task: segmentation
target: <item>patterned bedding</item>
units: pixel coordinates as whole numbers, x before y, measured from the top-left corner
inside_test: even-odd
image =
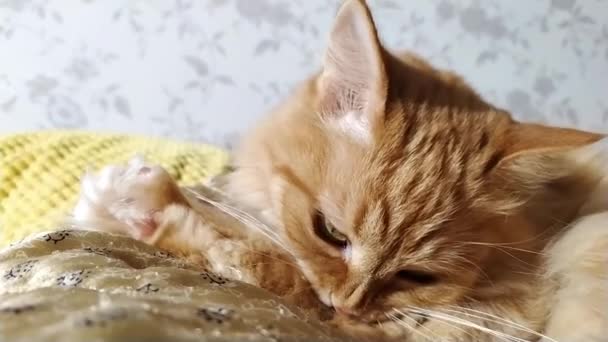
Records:
[[[257,341],[347,341],[340,334],[308,316],[305,312],[289,306],[267,291],[237,281],[226,279],[196,267],[153,247],[126,237],[91,231],[64,230],[48,233],[40,233],[0,250],[0,341],[147,341]]]

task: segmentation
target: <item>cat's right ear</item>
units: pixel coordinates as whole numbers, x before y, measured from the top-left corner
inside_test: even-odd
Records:
[[[334,23],[324,61],[323,70],[319,80],[320,106],[319,110],[325,121],[357,139],[365,141],[371,139],[384,122],[385,108],[388,91],[388,77],[385,66],[385,52],[382,47],[369,9],[363,0],[346,0],[341,7]]]

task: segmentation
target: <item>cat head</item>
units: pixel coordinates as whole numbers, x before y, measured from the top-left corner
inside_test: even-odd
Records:
[[[322,71],[302,86],[298,91],[246,137],[236,155],[236,170],[231,181],[230,190],[250,205],[262,211],[280,230],[282,245],[291,253],[323,302],[342,314],[364,322],[383,320],[397,309],[438,307],[505,294],[515,275],[508,272],[519,262],[492,248],[492,244],[505,244],[520,249],[534,249],[548,240],[536,238],[555,223],[571,220],[580,203],[578,194],[588,180],[580,178],[575,188],[569,180],[577,173],[574,164],[565,162],[570,151],[598,140],[600,135],[516,122],[506,112],[486,103],[456,75],[434,69],[422,60],[412,55],[398,56],[389,53],[381,44],[369,10],[362,0],[349,0],[342,5],[332,29]],[[520,255],[515,251],[513,257],[530,265],[536,262],[528,253]]]

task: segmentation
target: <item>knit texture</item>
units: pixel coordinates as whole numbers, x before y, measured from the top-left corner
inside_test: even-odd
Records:
[[[162,139],[113,134],[65,131],[47,131],[0,137],[0,247],[35,232],[46,230],[63,221],[73,208],[79,192],[80,178],[87,169],[96,170],[108,164],[124,163],[138,153],[149,161],[163,166],[179,184],[184,186],[197,184],[223,171],[227,164],[228,154],[220,149],[207,145],[176,142]]]

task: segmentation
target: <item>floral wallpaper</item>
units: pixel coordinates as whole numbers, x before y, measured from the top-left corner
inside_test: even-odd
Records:
[[[132,0],[0,0],[0,134],[54,127],[137,133],[208,142],[231,146],[239,134],[286,95],[294,84],[318,68],[329,28],[339,0]],[[608,125],[608,0],[538,0],[534,1],[468,0],[429,0],[425,1],[369,0],[382,36],[388,47],[416,51],[439,66],[456,70],[493,102],[509,109],[520,119],[605,131]]]

